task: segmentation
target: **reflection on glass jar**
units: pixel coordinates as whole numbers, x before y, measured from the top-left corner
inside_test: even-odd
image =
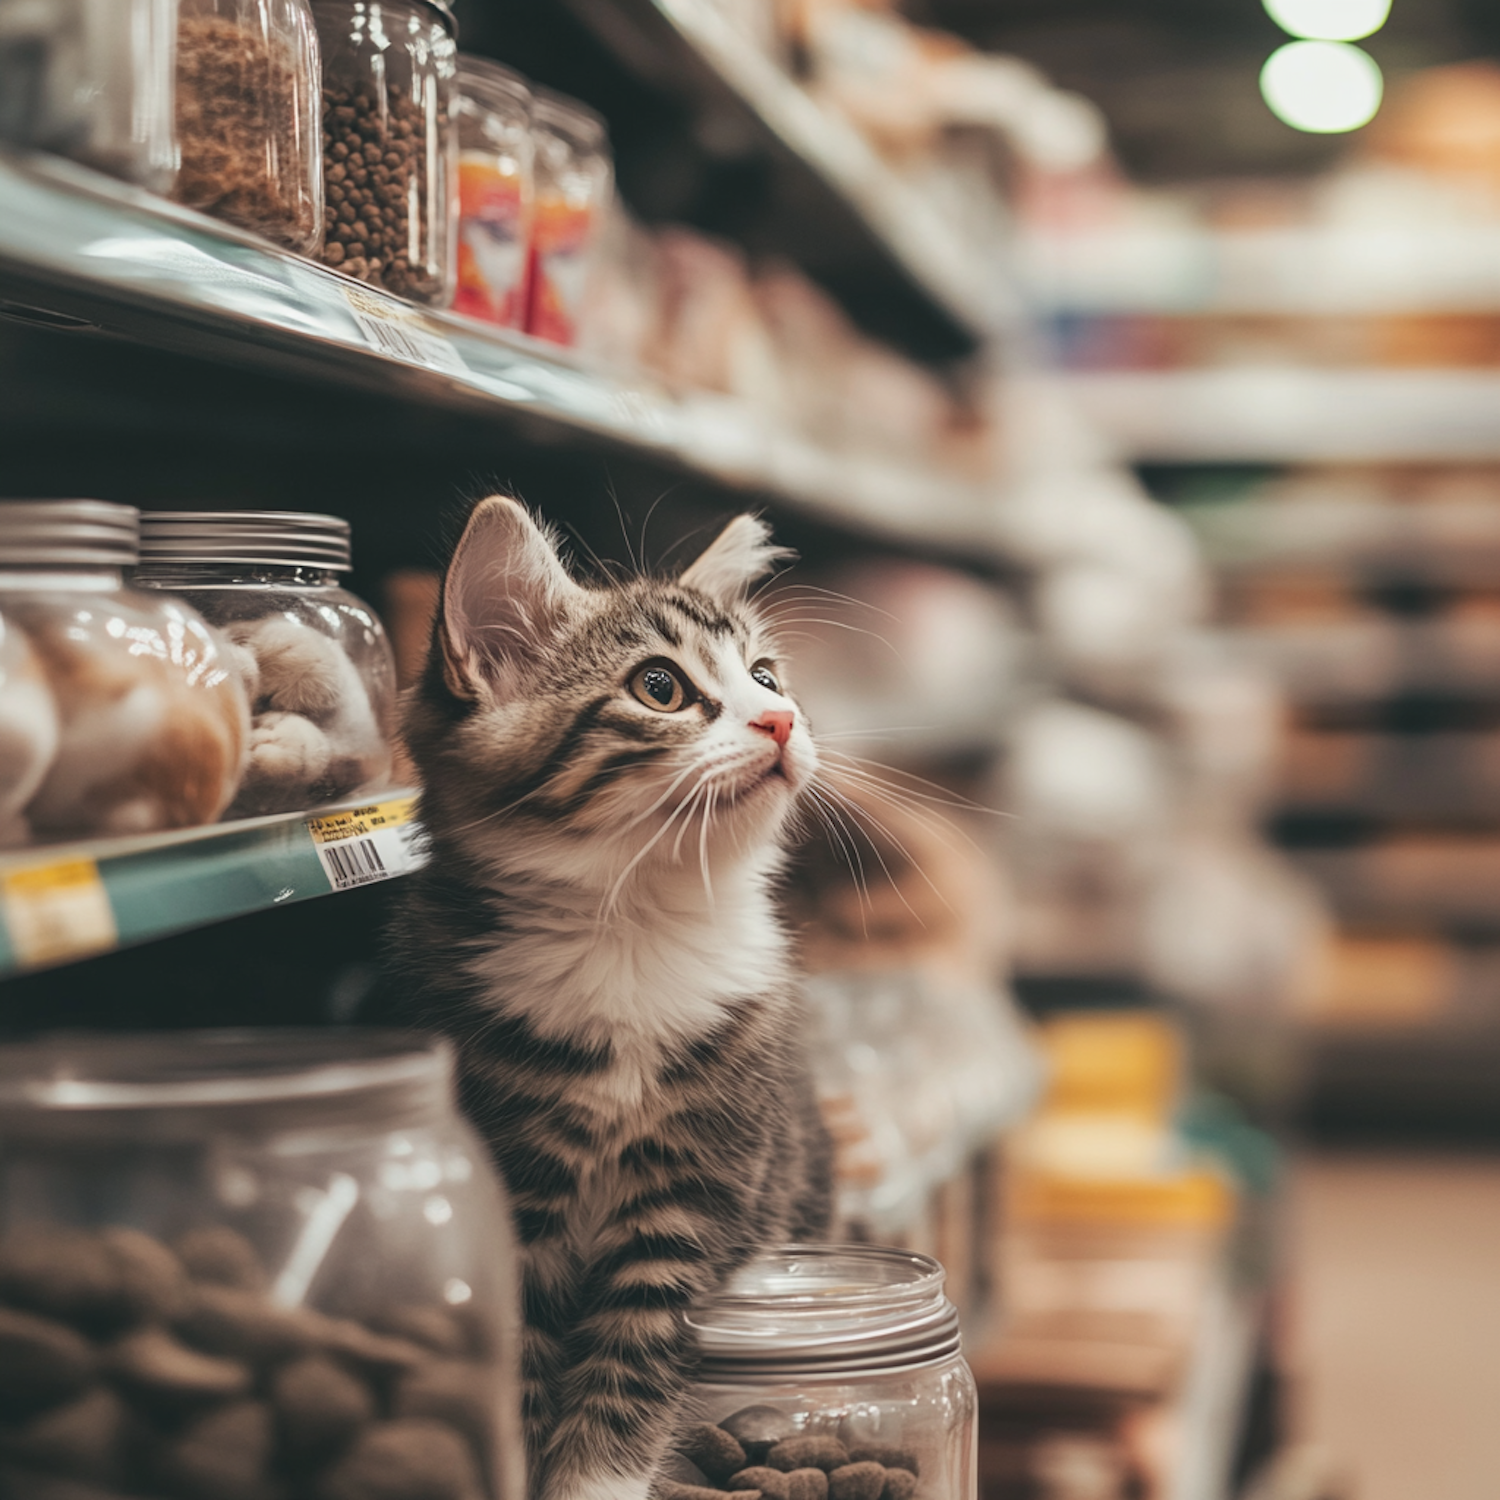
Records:
[[[227,639],[229,656],[245,685],[252,713],[248,760],[229,815],[252,816],[299,810],[376,790],[388,784],[395,709],[395,667],[385,631],[373,609],[339,585],[338,575],[351,569],[350,526],[338,517],[286,512],[229,511],[225,512],[148,512],[141,519],[141,564],[135,580],[143,588],[169,591],[195,607]]]
[[[458,100],[460,143],[460,220],[455,311],[507,327],[524,327],[527,260],[533,209],[533,147],[530,126],[530,92],[520,75],[484,59],[460,56]]]
[[[961,1352],[957,1311],[944,1295],[942,1267],[928,1257],[869,1245],[785,1246],[764,1254],[735,1276],[722,1294],[687,1316],[702,1350],[699,1377],[692,1397],[695,1417],[664,1472],[678,1483],[756,1489],[760,1481],[796,1500],[976,1500],[975,1383]]]
[[[304,1495],[392,1500],[524,1500],[516,1369],[518,1312],[508,1218],[482,1146],[454,1110],[447,1048],[402,1033],[270,1032],[70,1037],[0,1048],[0,1418],[6,1434],[0,1490],[18,1498],[75,1492],[214,1498]]]
[[[306,0],[181,0],[176,49],[176,127],[181,164],[172,195],[176,200],[301,253],[315,253],[322,241],[322,181],[319,142],[319,67],[317,39]]]
[[[0,834],[7,843],[92,834],[138,834],[214,821],[222,813],[240,781],[250,731],[244,689],[219,641],[198,614],[180,600],[124,589],[121,571],[137,560],[137,513],[133,508],[92,501],[0,502],[0,613],[8,629],[23,632],[29,652],[14,648],[0,690],[0,808],[8,815]]]
[[[325,237],[322,260],[342,273],[422,303],[445,306],[452,295],[457,205],[457,131],[452,99],[457,69],[455,29],[448,7],[423,0],[314,0],[313,8],[322,52]]]

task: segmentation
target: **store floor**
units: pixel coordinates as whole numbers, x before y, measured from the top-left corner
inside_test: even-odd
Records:
[[[1285,1330],[1295,1430],[1302,1441],[1320,1445],[1344,1481],[1338,1493],[1347,1500],[1494,1500],[1500,1493],[1500,1157],[1314,1155],[1297,1160],[1291,1202],[1290,1289]]]

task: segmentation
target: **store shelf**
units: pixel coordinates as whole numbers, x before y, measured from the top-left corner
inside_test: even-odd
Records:
[[[1017,304],[996,246],[972,244],[931,198],[887,164],[852,123],[814,98],[720,8],[700,0],[555,0],[629,80],[629,88],[614,91],[595,69],[577,73],[545,50],[534,58],[515,28],[496,28],[492,38],[504,58],[584,96],[609,117],[627,199],[631,196],[635,115],[642,112],[635,90],[684,113],[680,128],[640,143],[651,170],[664,152],[692,154],[684,178],[736,173],[734,190],[664,203],[668,214],[747,241],[755,252],[790,257],[831,290],[864,327],[922,357],[940,359],[969,355],[1000,327]],[[655,170],[643,203],[632,204],[651,218],[659,217],[664,188]],[[555,28],[543,27],[555,47]]]
[[[420,866],[425,860],[411,792],[384,793],[375,801],[340,803],[314,812],[265,817],[133,838],[100,839],[14,852],[0,857],[0,977],[88,957],[223,920],[393,878]]]
[[[1500,459],[1500,371],[1323,369],[1292,366],[1255,366],[1200,370],[1079,373],[1053,377],[1058,387],[1125,459],[1156,462],[1449,461]]]
[[[180,208],[53,158],[0,156],[0,312],[23,321],[108,335],[347,392],[373,391],[490,420],[525,445],[598,440],[721,487],[741,505],[747,496],[796,509],[814,520],[926,551],[959,552],[1002,565],[989,525],[990,498],[982,487],[881,459],[824,451],[800,436],[771,428],[741,402],[707,395],[677,400],[647,382],[602,374],[564,352],[463,318],[419,309]]]

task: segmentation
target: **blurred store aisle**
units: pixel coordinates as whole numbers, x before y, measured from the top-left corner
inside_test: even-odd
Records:
[[[1491,1500],[1500,1490],[1500,1210],[1500,1158],[1312,1155],[1297,1162],[1292,1199],[1290,1353],[1299,1435],[1327,1447],[1348,1479],[1347,1500]]]

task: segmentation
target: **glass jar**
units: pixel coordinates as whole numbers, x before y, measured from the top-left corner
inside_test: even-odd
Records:
[[[0,1417],[0,1493],[13,1497],[121,1494],[189,1500],[273,1500],[295,1494],[330,1500],[525,1500],[515,1364],[519,1315],[508,1220],[483,1147],[455,1110],[446,1045],[394,1032],[272,1031],[59,1037],[0,1048]]]
[[[121,574],[136,561],[138,513],[132,508],[94,501],[0,501],[0,618],[25,635],[31,654],[0,692],[0,735],[5,737],[0,803],[16,807],[5,833],[9,842],[102,834],[139,834],[212,822],[223,812],[240,781],[250,732],[244,688],[220,643],[201,617],[182,600],[125,589]],[[22,801],[28,783],[36,789]]]
[[[376,790],[388,784],[395,709],[395,669],[385,630],[373,609],[340,585],[338,576],[352,567],[349,524],[338,517],[302,513],[233,511],[225,512],[148,512],[141,517],[141,565],[134,578],[142,588],[171,591],[201,612],[227,639],[227,652],[244,682],[252,715],[247,763],[228,816],[244,817],[300,810]]]
[[[568,346],[577,343],[592,254],[603,226],[611,194],[613,172],[604,120],[577,102],[542,89],[533,90],[532,119],[534,143],[535,206],[529,272],[527,331],[537,337]]]
[[[433,0],[312,0],[322,52],[325,232],[322,261],[347,275],[421,303],[445,306],[452,295],[457,210],[457,132],[453,98],[457,70],[456,27],[448,7]]]
[[[32,4],[0,3],[0,141],[61,154],[158,193],[169,190],[175,173],[173,39],[177,21],[177,0],[45,0]]]
[[[752,1489],[756,1475],[734,1478],[739,1469],[820,1470],[830,1475],[830,1485],[790,1486],[793,1497],[825,1491],[873,1500],[976,1500],[976,1385],[961,1352],[958,1313],[943,1293],[944,1269],[928,1257],[882,1247],[856,1245],[783,1246],[762,1255],[734,1277],[722,1294],[687,1315],[700,1347],[699,1375],[692,1398],[698,1423],[690,1426],[663,1473],[678,1483]]]
[[[454,310],[501,326],[522,328],[525,321],[526,276],[533,207],[533,146],[530,125],[530,91],[522,77],[488,60],[460,55],[458,85],[460,223]]]
[[[318,42],[307,0],[181,0],[176,42],[175,117],[180,164],[172,195],[176,200],[305,255],[317,252],[323,240],[323,195],[320,153],[320,75]]]

